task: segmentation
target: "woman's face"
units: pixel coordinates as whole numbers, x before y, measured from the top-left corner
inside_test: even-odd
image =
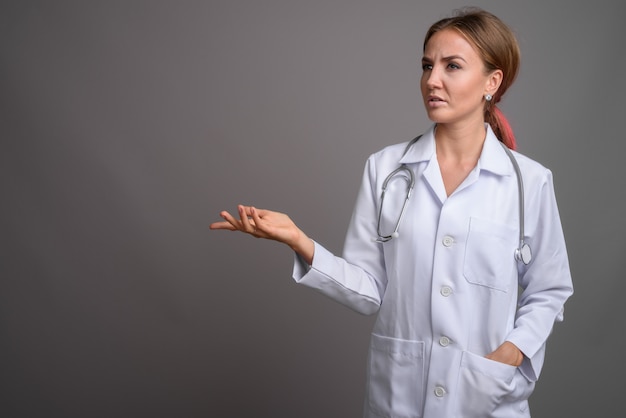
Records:
[[[484,123],[484,96],[489,93],[493,95],[500,83],[502,73],[499,69],[491,73],[487,73],[481,57],[471,44],[459,33],[452,29],[445,29],[434,34],[429,40],[426,45],[422,61],[423,73],[421,79],[421,89],[425,107],[429,118],[438,124],[449,124]]]

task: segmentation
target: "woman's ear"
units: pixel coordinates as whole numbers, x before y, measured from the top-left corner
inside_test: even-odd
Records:
[[[498,90],[502,82],[503,77],[503,73],[501,69],[496,69],[489,74],[487,80],[485,88],[485,94],[491,94],[493,97]]]

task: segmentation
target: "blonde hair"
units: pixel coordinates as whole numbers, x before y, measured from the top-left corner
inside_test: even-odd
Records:
[[[516,142],[512,129],[507,119],[496,105],[510,86],[512,85],[518,74],[521,54],[517,40],[511,29],[493,14],[478,8],[466,8],[458,11],[451,17],[442,19],[432,25],[426,34],[424,41],[424,48],[434,34],[445,29],[452,29],[457,31],[467,39],[478,51],[488,73],[497,69],[502,71],[503,75],[502,81],[491,101],[486,101],[485,108],[485,121],[489,123],[497,137],[510,148],[516,149]]]

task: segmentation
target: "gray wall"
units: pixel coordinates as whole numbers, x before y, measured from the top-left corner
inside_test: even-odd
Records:
[[[385,145],[409,139],[430,126],[422,108],[419,89],[421,42],[427,26],[464,2],[352,0],[217,0],[209,1],[3,1],[0,7],[0,244],[0,417],[358,417],[361,412],[367,344],[373,317],[363,317],[291,281],[291,252],[278,244],[232,233],[207,230],[220,211],[245,203],[287,212],[302,228],[333,251],[340,252],[365,158]],[[524,59],[519,79],[503,102],[524,153],[553,169],[576,291],[549,343],[546,366],[530,405],[536,417],[608,417],[622,402],[626,326],[622,309],[625,221],[624,176],[624,7],[620,1],[568,2],[476,0],[475,4],[494,12],[515,28]]]

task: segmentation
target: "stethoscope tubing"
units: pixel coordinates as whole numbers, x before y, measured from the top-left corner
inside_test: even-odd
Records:
[[[405,213],[407,206],[415,185],[415,176],[412,170],[406,164],[402,164],[387,176],[383,182],[378,214],[377,225],[377,231],[378,237],[372,240],[381,244],[399,236],[399,227]],[[401,211],[393,231],[390,235],[383,235],[380,230],[384,200],[389,181],[397,174],[402,171],[408,172],[408,179],[407,194],[402,206]],[[530,246],[525,242],[524,221],[524,186],[521,171],[518,163],[510,149],[504,143],[500,142],[512,164],[517,178],[518,194],[519,230],[519,245],[514,254],[515,259],[523,264],[528,265],[532,259],[532,252]],[[408,143],[403,154],[403,157],[408,150],[420,137],[419,136]]]
[[[406,164],[402,164],[389,174],[383,182],[379,209],[378,214],[377,231],[378,237],[374,241],[381,242],[386,242],[398,236],[399,226],[405,213],[407,205],[409,201],[415,185],[415,177],[413,172]],[[389,235],[382,235],[380,230],[384,199],[388,183],[394,176],[401,171],[404,171],[408,173],[408,184],[407,193],[401,209],[401,211],[393,232]]]

